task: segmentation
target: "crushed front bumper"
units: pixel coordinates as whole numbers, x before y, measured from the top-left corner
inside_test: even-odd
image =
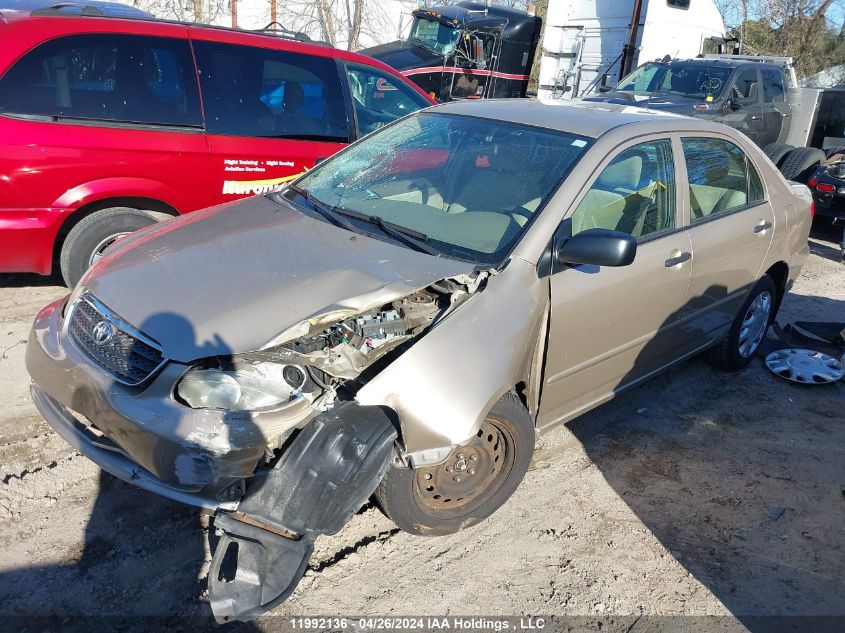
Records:
[[[62,314],[64,299],[45,307],[36,318],[27,343],[26,364],[33,382],[32,393],[35,404],[45,419],[66,441],[113,475],[169,498],[210,510],[229,507],[242,496],[247,478],[251,477],[265,453],[268,441],[253,413],[192,409],[174,400],[173,388],[187,369],[187,365],[171,362],[142,387],[129,387],[121,384],[89,361],[69,339]]]

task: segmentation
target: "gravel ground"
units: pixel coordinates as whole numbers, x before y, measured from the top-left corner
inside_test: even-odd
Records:
[[[448,537],[420,538],[400,532],[373,507],[364,507],[337,536],[320,538],[310,568],[292,598],[273,612],[274,616],[358,614],[568,615],[626,625],[639,616],[732,615],[724,630],[759,629],[753,615],[845,615],[845,383],[801,388],[772,376],[759,360],[739,375],[723,374],[696,358],[572,422],[541,436],[533,466],[511,501],[480,526]],[[36,309],[65,292],[52,279],[2,274],[0,286],[0,462],[3,468],[0,502],[0,625],[21,629],[28,621],[7,616],[120,616],[124,626],[149,628],[152,615],[162,624],[193,629],[214,626],[208,618],[206,572],[214,539],[207,517],[116,480],[73,451],[44,423],[29,399],[23,344]],[[836,234],[822,232],[811,237],[812,255],[781,311],[778,321],[845,319],[845,266],[836,261]],[[229,626],[237,630],[270,630],[285,619],[266,617],[253,624]]]

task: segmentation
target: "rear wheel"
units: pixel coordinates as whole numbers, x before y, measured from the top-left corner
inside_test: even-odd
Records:
[[[777,288],[771,276],[765,275],[756,283],[743,304],[726,337],[715,346],[706,352],[706,359],[719,368],[730,370],[739,370],[748,365],[765,337],[767,331],[774,319],[777,309]]]
[[[100,259],[104,251],[117,240],[134,231],[154,224],[157,220],[152,214],[141,210],[123,207],[115,207],[98,211],[84,218],[68,233],[61,250],[60,265],[63,278],[68,287],[74,287],[88,269]]]
[[[402,529],[410,533],[420,535],[441,535],[453,533],[479,523],[502,505],[517,488],[527,470],[533,452],[535,435],[533,423],[525,407],[515,394],[509,393],[495,404],[474,436],[454,449],[442,464],[411,469],[403,466],[391,466],[375,492],[375,500],[384,513]]]
[[[782,162],[779,167],[781,172],[786,179],[802,183],[805,183],[815,170],[826,158],[823,151],[815,148],[805,147],[801,147],[791,151],[784,157]]]
[[[763,151],[772,162],[777,166],[781,163],[784,157],[795,148],[791,145],[778,143],[773,143],[764,147]]]

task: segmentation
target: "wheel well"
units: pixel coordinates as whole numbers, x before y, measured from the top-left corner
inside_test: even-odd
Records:
[[[779,306],[786,292],[786,287],[788,279],[789,271],[787,264],[781,261],[772,265],[766,272],[774,281],[778,292],[777,301],[777,306]]]
[[[58,262],[62,246],[65,239],[72,229],[82,220],[92,214],[103,209],[115,207],[126,207],[139,210],[143,210],[166,214],[174,217],[180,215],[176,209],[165,203],[155,199],[140,197],[114,197],[95,201],[81,207],[69,215],[61,225],[54,241],[53,254],[53,263]]]

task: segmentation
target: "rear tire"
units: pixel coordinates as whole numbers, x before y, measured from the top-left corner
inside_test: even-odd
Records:
[[[727,335],[717,344],[705,352],[705,357],[710,363],[719,368],[734,371],[744,368],[750,363],[774,319],[779,305],[777,288],[774,280],[768,275],[764,275],[754,286],[739,311]]]
[[[795,148],[791,145],[778,143],[771,143],[763,148],[763,151],[771,161],[773,163],[778,167],[786,155]]]
[[[529,465],[534,449],[535,434],[533,422],[524,405],[513,392],[509,392],[493,406],[476,435],[454,449],[442,464],[411,469],[404,466],[391,465],[374,494],[377,505],[398,527],[411,534],[433,536],[450,534],[474,525],[485,519],[506,502],[519,485]]]
[[[68,234],[62,246],[60,260],[61,272],[66,285],[71,288],[75,286],[90,266],[112,242],[127,234],[155,223],[157,219],[151,214],[141,210],[123,207],[116,207],[100,210],[82,219]]]
[[[782,162],[779,167],[780,171],[787,180],[791,180],[805,184],[815,170],[826,158],[823,151],[815,148],[807,147],[801,147],[791,151],[784,157]]]

